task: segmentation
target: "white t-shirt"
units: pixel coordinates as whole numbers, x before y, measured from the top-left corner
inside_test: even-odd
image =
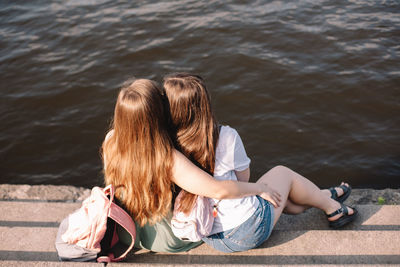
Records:
[[[248,168],[250,163],[250,159],[247,156],[244,146],[240,137],[236,130],[228,126],[222,126],[220,132],[216,150],[216,155],[214,173],[214,177],[218,180],[238,180],[234,171],[242,171]],[[215,219],[211,234],[228,230],[240,225],[244,222],[254,213],[260,203],[255,196],[251,196],[237,199],[225,199],[220,201],[213,199],[214,203],[218,205],[218,215]]]

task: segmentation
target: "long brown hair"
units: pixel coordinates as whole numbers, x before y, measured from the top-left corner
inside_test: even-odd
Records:
[[[170,210],[172,197],[171,186],[171,180],[173,161],[173,144],[169,136],[165,107],[161,90],[154,81],[143,79],[138,79],[123,86],[119,93],[115,108],[113,120],[110,131],[102,145],[102,154],[104,163],[105,183],[112,184],[117,188],[116,195],[136,221],[142,226],[146,223],[153,224],[167,215]]]
[[[215,150],[219,134],[218,125],[212,110],[210,97],[203,80],[200,76],[183,73],[176,73],[164,77],[164,82],[163,86],[168,99],[173,129],[174,140],[178,149],[187,157],[198,166],[213,176],[215,164]],[[198,196],[185,191],[179,209],[184,212],[188,212],[192,209],[197,197]]]

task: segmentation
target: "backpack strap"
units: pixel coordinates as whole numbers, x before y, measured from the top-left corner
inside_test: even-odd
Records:
[[[107,256],[102,256],[97,259],[98,262],[115,262],[123,260],[127,255],[133,248],[135,242],[136,234],[136,229],[135,224],[131,216],[123,209],[119,206],[113,201],[110,201],[110,205],[108,217],[117,223],[116,224],[114,230],[112,241],[113,246],[118,240],[118,236],[116,230],[116,226],[119,225],[127,231],[131,237],[131,243],[124,253],[120,255],[120,256],[116,258],[111,254]],[[109,184],[104,190],[105,193],[110,195],[110,200],[113,200],[115,191],[113,186]]]
[[[110,208],[108,217],[112,219],[113,220],[127,231],[131,237],[131,243],[124,253],[115,259],[113,255],[105,256],[98,258],[98,262],[115,262],[123,260],[127,255],[133,248],[135,242],[136,234],[136,230],[135,225],[130,215],[126,212],[123,209],[113,202],[112,201]],[[114,232],[113,239],[112,243],[116,243],[115,242],[114,238],[118,237],[116,232]]]
[[[110,184],[111,185],[109,185],[103,189],[103,191],[106,196],[108,195],[110,196],[109,199],[110,203],[114,201],[114,197],[115,191],[114,186]]]
[[[134,221],[133,221],[131,216],[124,210],[116,204],[113,202],[111,206],[109,217],[119,224],[122,227],[130,234],[131,238],[131,243],[127,250],[119,257],[115,259],[117,260],[121,260],[126,257],[126,256],[133,247],[135,242],[136,234],[136,229]]]

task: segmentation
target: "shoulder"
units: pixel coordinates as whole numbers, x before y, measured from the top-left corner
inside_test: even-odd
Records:
[[[220,130],[220,132],[217,144],[216,152],[219,157],[222,152],[223,154],[234,149],[238,138],[238,132],[233,128],[227,125],[223,125]]]
[[[107,140],[113,135],[114,131],[113,129],[109,131],[106,135],[105,140]]]
[[[173,161],[173,170],[175,174],[180,173],[184,173],[189,170],[191,166],[192,165],[190,160],[184,155],[179,151],[175,149],[173,149],[172,155]]]
[[[221,143],[230,144],[235,143],[239,136],[238,132],[233,128],[227,125],[223,125],[221,128],[219,136],[219,140]]]
[[[175,149],[173,149],[173,157],[174,165],[177,164],[181,163],[180,162],[185,160],[185,156],[182,153]]]
[[[222,125],[221,128],[219,137],[222,138],[235,138],[239,135],[237,131],[233,128],[228,125]]]

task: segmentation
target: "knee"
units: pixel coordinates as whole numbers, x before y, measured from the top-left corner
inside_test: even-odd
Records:
[[[288,168],[282,165],[278,165],[274,167],[269,171],[281,173],[287,172],[289,172],[292,171]]]
[[[277,176],[286,178],[292,180],[294,172],[289,168],[285,166],[281,165],[278,165],[274,167],[269,171],[274,175],[278,175]]]

